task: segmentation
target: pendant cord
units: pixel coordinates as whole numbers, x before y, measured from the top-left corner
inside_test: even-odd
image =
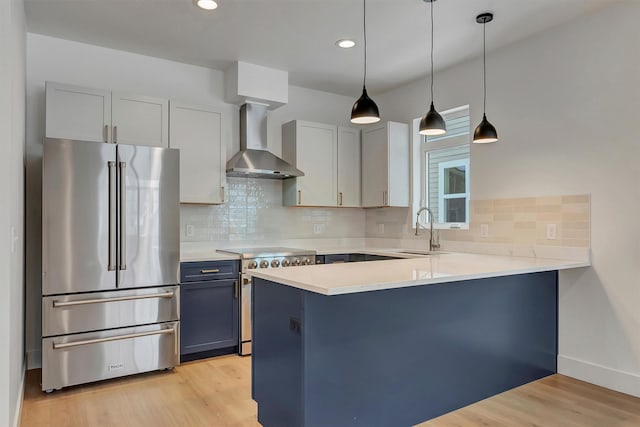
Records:
[[[487,87],[486,72],[486,20],[483,24],[483,70],[484,84],[483,82],[484,88],[484,94],[483,111],[483,115],[486,115],[486,104],[487,92],[486,85]]]
[[[431,47],[430,56],[431,78],[431,86],[430,90],[431,94],[431,103],[433,103],[434,95],[434,63],[433,59],[434,41],[434,31],[433,8],[433,3],[435,0],[430,1],[430,7],[431,29]]]
[[[366,16],[366,0],[363,0],[363,17],[364,39],[364,69],[363,88],[367,87],[366,86],[367,63],[367,49]]]

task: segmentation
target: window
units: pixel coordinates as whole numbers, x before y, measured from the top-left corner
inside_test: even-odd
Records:
[[[434,222],[439,224],[443,228],[465,228],[469,220],[469,205],[470,185],[469,181],[470,157],[470,127],[469,106],[465,106],[441,113],[447,124],[447,133],[441,136],[433,137],[420,137],[420,206],[428,206],[434,214]],[[425,216],[420,220],[425,223],[429,219]]]

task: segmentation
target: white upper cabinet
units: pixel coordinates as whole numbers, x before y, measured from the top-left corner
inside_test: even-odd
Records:
[[[338,206],[347,207],[361,207],[361,145],[360,130],[346,127],[338,127],[338,153],[337,157],[338,167],[337,184],[338,182]]]
[[[167,99],[112,92],[112,123],[113,141],[122,144],[161,147],[168,147],[169,129],[168,115],[169,104]]]
[[[387,122],[368,127],[363,130],[362,145],[362,207],[381,207],[385,206],[404,207],[409,207],[409,184],[410,180],[409,163],[409,126],[405,123]]]
[[[120,94],[105,90],[48,82],[46,82],[46,118],[45,135],[49,137],[101,142],[115,142],[124,144],[168,147],[168,100],[144,96]]]
[[[99,89],[94,89],[56,83],[46,82],[46,137],[100,142],[110,142],[111,112],[111,92]]]
[[[304,176],[285,180],[283,185],[284,199],[284,204],[288,206],[337,206],[338,201],[337,192],[337,126],[300,121],[292,121],[283,125],[282,132],[282,158],[303,172]]]
[[[223,114],[215,108],[203,107],[180,103],[172,100],[170,104],[170,147],[180,149],[180,203],[207,204],[218,204],[225,202],[226,173],[225,175],[226,154],[222,134]]]

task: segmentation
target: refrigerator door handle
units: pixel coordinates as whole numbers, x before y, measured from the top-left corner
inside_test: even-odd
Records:
[[[108,161],[109,189],[109,208],[108,225],[109,229],[108,242],[108,271],[115,271],[116,269],[115,261],[116,255],[116,187],[116,180],[115,161]]]
[[[126,162],[119,162],[120,178],[120,237],[119,266],[119,270],[126,270],[126,240],[127,236],[126,229],[127,222],[126,211]]]
[[[74,306],[90,304],[94,304],[125,301],[145,299],[162,298],[175,298],[175,292],[171,291],[169,292],[159,293],[153,294],[137,295],[116,297],[108,298],[100,298],[80,300],[68,301],[62,301],[54,300],[52,304],[54,308]]]
[[[148,336],[154,335],[175,334],[175,328],[169,329],[163,329],[155,331],[144,332],[120,335],[116,336],[101,338],[68,342],[69,343],[53,343],[53,348],[54,350],[87,345],[95,344],[112,341],[131,339]]]

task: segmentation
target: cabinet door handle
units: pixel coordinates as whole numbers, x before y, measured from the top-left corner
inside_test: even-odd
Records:
[[[104,129],[103,134],[104,138],[104,142],[107,143],[109,142],[109,127],[108,125],[104,125]]]
[[[235,280],[234,283],[234,299],[238,299],[238,280]]]
[[[225,188],[223,185],[221,188],[221,201],[224,202],[225,200]]]
[[[301,190],[298,190],[298,205],[301,205]]]
[[[342,206],[343,204],[343,193],[341,192],[339,192],[339,206]]]
[[[113,143],[116,144],[117,144],[118,135],[117,130],[118,132],[118,128],[119,127],[115,126],[113,128]]]
[[[203,274],[210,274],[217,273],[221,270],[217,269],[206,269],[204,270],[200,270],[200,273]]]

